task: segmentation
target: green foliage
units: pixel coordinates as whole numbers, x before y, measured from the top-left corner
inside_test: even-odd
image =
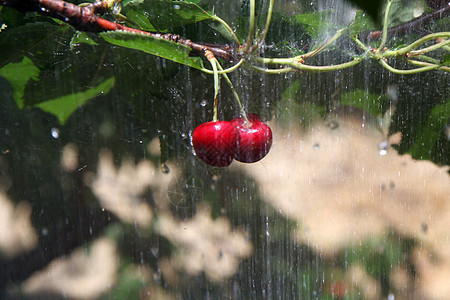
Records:
[[[450,121],[450,100],[443,104],[437,105],[432,109],[427,121],[423,124],[420,127],[417,134],[414,145],[408,151],[414,158],[419,159],[431,159],[432,153],[433,148],[436,147],[436,143]]]
[[[379,22],[380,18],[381,9],[383,5],[384,1],[382,0],[369,1],[363,0],[348,0],[352,3],[363,10],[377,22]]]
[[[100,33],[103,39],[112,44],[124,47],[143,51],[150,54],[155,55],[183,64],[199,69],[203,69],[203,62],[201,58],[197,57],[189,57],[190,48],[181,44],[171,41],[162,39],[158,39],[148,35],[137,34],[128,32],[116,31],[109,31],[111,32]]]
[[[89,35],[88,33],[79,31],[74,34],[70,42],[70,45],[72,51],[76,45],[77,46],[82,43],[93,45],[98,45]]]
[[[377,117],[383,114],[385,109],[384,105],[386,102],[386,97],[382,95],[372,94],[368,92],[358,89],[349,92],[342,95],[338,105],[356,107],[371,114],[373,117]]]
[[[83,92],[74,93],[54,99],[42,102],[34,106],[38,107],[44,111],[52,114],[56,116],[61,124],[63,125],[74,111],[83,105],[89,100],[99,95],[106,94],[110,91],[114,84],[114,78],[109,78],[99,85],[95,87],[89,89]]]
[[[2,76],[8,80],[13,90],[13,97],[17,104],[18,108],[24,108],[24,92],[26,85],[29,80],[38,80],[38,76],[40,71],[28,57],[24,57],[22,61],[18,63],[14,63],[12,62],[3,67],[0,71],[0,76]]]
[[[354,19],[352,23],[348,26],[347,31],[348,35],[352,37],[357,35],[362,32],[366,32],[372,30],[376,27],[373,21],[362,11],[357,11]]]
[[[52,45],[54,40],[62,36],[67,28],[63,28],[54,24],[51,22],[38,22],[34,23],[28,23],[24,25],[2,31],[0,35],[0,68],[13,61],[20,61],[27,52],[35,50],[43,46],[47,46],[46,55],[49,56],[57,49],[53,49],[49,46]]]
[[[195,3],[183,1],[172,1],[150,0],[133,0],[126,4],[122,12],[132,24],[137,24],[142,29],[149,31],[168,32],[172,30],[176,27],[183,26],[212,18],[212,14],[205,11]]]
[[[330,9],[326,11],[319,11],[308,13],[296,15],[289,18],[288,17],[288,21],[292,24],[294,23],[302,25],[307,33],[314,39],[318,39],[322,36],[328,31],[332,31],[338,29],[337,25],[331,24],[328,20],[332,12]]]

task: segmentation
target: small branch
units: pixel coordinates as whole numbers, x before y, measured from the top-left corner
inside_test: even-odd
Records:
[[[388,29],[387,32],[387,36],[392,36],[405,34],[407,32],[413,30],[423,30],[424,26],[435,20],[442,19],[450,15],[450,6],[448,6],[428,14],[423,15],[408,22]],[[359,34],[359,39],[364,40],[362,41],[369,42],[374,41],[380,39],[382,35],[382,31],[373,31]]]
[[[200,43],[195,43],[188,39],[182,39],[179,35],[171,34],[166,34],[150,32],[129,27],[109,21],[98,16],[97,13],[104,13],[108,10],[108,5],[107,1],[97,1],[82,7],[62,0],[0,0],[1,5],[9,6],[22,12],[37,12],[40,14],[58,19],[73,26],[77,30],[97,33],[98,32],[122,30],[123,31],[136,33],[151,36],[158,39],[164,39],[185,45],[201,55],[207,49],[211,51],[214,55],[227,61],[233,61],[235,58],[230,47],[224,49],[223,47],[215,47],[214,45],[206,46]]]

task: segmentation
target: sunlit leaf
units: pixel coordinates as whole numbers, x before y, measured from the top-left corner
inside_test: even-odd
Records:
[[[172,1],[150,0],[135,0],[126,4],[122,12],[130,21],[138,25],[143,29],[149,31],[166,32],[175,27],[186,25],[213,18],[211,14],[205,11],[195,3],[183,1]]]
[[[85,91],[71,94],[54,99],[39,103],[34,107],[38,107],[44,111],[52,114],[56,116],[61,124],[65,123],[73,112],[83,105],[89,100],[97,96],[106,94],[110,91],[114,84],[114,79],[113,77],[106,80],[102,83],[95,87],[89,89]]]
[[[10,63],[0,69],[0,75],[6,78],[9,82],[13,90],[13,97],[17,104],[18,108],[23,108],[24,104],[24,99],[23,97],[25,88],[27,83],[30,79],[34,80],[38,80],[38,76],[40,71],[28,57],[24,57],[22,62],[16,63]]]
[[[436,146],[436,143],[440,135],[450,121],[450,100],[445,103],[434,107],[431,112],[428,119],[425,124],[421,126],[419,130],[414,144],[409,151],[414,158],[426,159],[430,159],[433,148]]]
[[[143,51],[147,53],[171,60],[175,62],[187,65],[199,69],[203,69],[203,63],[200,57],[189,57],[190,48],[179,43],[162,39],[154,38],[148,35],[137,34],[119,31],[109,32],[101,33],[101,36],[110,43],[120,46]]]

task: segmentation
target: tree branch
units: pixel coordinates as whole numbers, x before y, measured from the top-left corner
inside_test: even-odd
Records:
[[[408,22],[388,29],[387,34],[388,36],[392,36],[404,34],[412,30],[423,30],[423,26],[435,20],[442,19],[450,15],[450,5],[445,7],[428,14],[423,15]],[[367,32],[359,34],[359,39],[365,42],[369,42],[374,41],[380,39],[382,35],[382,31],[370,31],[372,32]]]
[[[201,55],[207,50],[211,51],[215,57],[224,59],[226,61],[233,61],[239,58],[232,47],[220,45],[207,45],[200,43],[193,42],[188,39],[184,39],[175,34],[165,34],[146,31],[128,27],[102,18],[96,14],[102,14],[107,12],[108,6],[107,2],[98,0],[93,3],[82,7],[62,0],[0,0],[0,5],[8,6],[22,12],[36,12],[42,15],[58,19],[73,26],[76,30],[98,33],[96,32],[112,31],[119,30],[152,36],[153,38],[169,40],[186,46]]]

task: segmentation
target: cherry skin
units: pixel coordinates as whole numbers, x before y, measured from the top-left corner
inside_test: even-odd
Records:
[[[219,167],[225,167],[230,165],[233,161],[234,149],[236,148],[236,144],[238,140],[238,132],[231,122],[225,121],[211,121],[200,125],[195,129],[192,138],[193,146],[197,156],[206,163],[212,166]]]
[[[230,122],[238,129],[239,137],[236,146],[234,157],[237,160],[241,162],[250,163],[257,162],[267,155],[272,145],[272,132],[269,126],[263,122],[259,116],[255,114],[248,114],[247,117],[250,123],[246,123],[244,118],[235,118]]]

